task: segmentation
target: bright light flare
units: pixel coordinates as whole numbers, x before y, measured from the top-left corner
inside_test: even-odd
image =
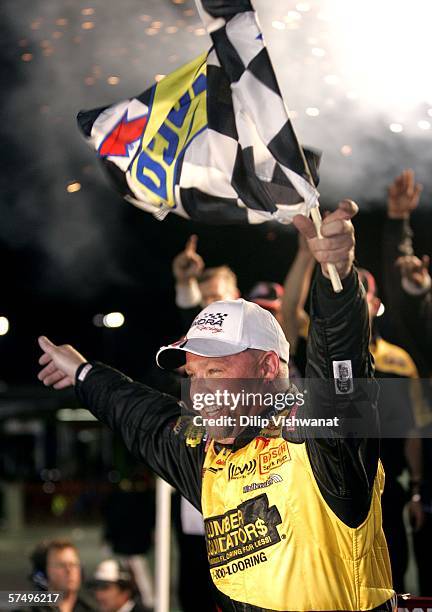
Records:
[[[81,184],[78,182],[71,182],[73,183],[69,183],[66,187],[67,192],[69,193],[73,193],[77,192],[81,190]]]
[[[0,336],[3,336],[7,334],[10,326],[9,321],[6,316],[0,316]]]
[[[403,132],[403,127],[401,124],[397,123],[393,123],[389,125],[389,129],[394,133],[399,133]]]
[[[431,124],[429,121],[425,120],[422,120],[418,122],[418,127],[423,130],[427,130],[431,128]]]
[[[432,3],[421,0],[413,0],[408,4],[403,0],[364,0],[360,3],[347,2],[346,0],[327,0],[322,3],[326,13],[331,15],[332,36],[328,39],[334,43],[333,56],[337,58],[348,85],[362,92],[369,103],[389,110],[397,108],[401,111],[412,112],[413,106],[429,99],[432,93],[432,80],[426,76],[430,73],[429,63],[432,52],[432,39],[430,35],[430,24],[432,20]]]
[[[273,20],[275,21],[272,21],[272,27],[278,30],[284,30],[286,27],[285,23],[281,21],[277,20]]]
[[[311,49],[311,53],[316,57],[324,57],[326,54],[325,50],[319,47],[315,47]]]
[[[120,312],[113,312],[106,314],[103,318],[103,324],[105,327],[112,328],[117,328],[121,327],[124,323],[125,319],[124,315]]]
[[[377,312],[376,317],[379,317],[383,315],[385,311],[385,307],[382,301]]]

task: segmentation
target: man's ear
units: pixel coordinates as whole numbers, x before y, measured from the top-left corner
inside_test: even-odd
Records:
[[[279,357],[274,351],[270,351],[266,352],[262,358],[260,365],[261,375],[263,379],[268,381],[272,381],[277,377],[279,369]]]

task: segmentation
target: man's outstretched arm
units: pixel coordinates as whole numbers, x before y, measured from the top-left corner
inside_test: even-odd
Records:
[[[153,471],[175,487],[198,508],[200,496],[200,473],[203,456],[202,443],[190,448],[185,442],[184,427],[179,421],[181,409],[177,401],[172,397],[133,381],[121,373],[105,365],[98,363],[88,363],[84,357],[69,345],[57,346],[45,337],[40,337],[39,344],[44,353],[38,362],[44,366],[37,377],[46,385],[61,389],[74,385],[78,399],[99,420],[121,435],[129,451],[139,460],[147,464]]]

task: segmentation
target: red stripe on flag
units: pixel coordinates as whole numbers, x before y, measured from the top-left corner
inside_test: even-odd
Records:
[[[105,138],[99,149],[99,154],[101,157],[112,156],[128,156],[128,146],[140,138],[142,135],[148,119],[147,115],[136,118],[129,121],[127,119],[127,110],[121,120]]]

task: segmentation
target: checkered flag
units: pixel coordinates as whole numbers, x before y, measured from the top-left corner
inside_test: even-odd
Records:
[[[309,214],[311,209],[318,206],[317,175],[319,155],[299,146],[286,109],[255,14],[249,0],[197,0],[198,10],[213,43],[212,49],[169,75],[139,96],[105,108],[82,112],[78,116],[79,125],[113,179],[117,188],[127,200],[161,219],[171,212],[196,221],[213,224],[236,223],[258,223],[272,220],[287,223],[297,214]]]

